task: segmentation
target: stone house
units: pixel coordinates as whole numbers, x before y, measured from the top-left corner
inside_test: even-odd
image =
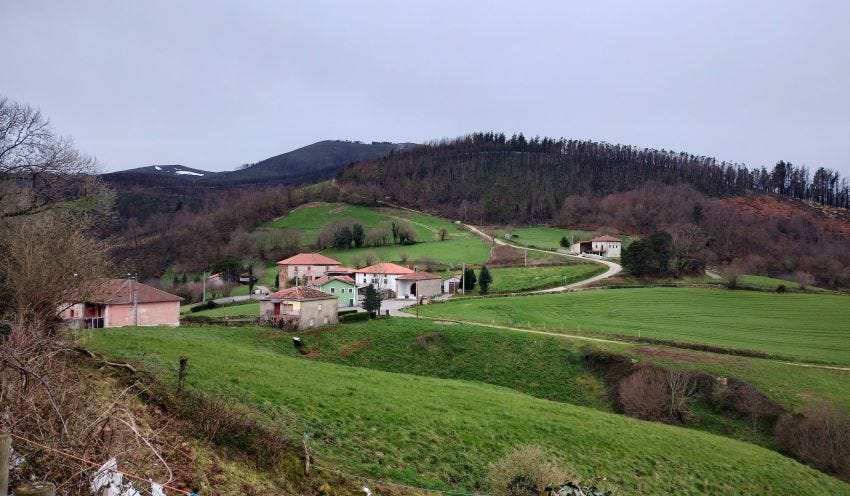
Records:
[[[278,321],[283,320],[289,322],[294,329],[302,330],[324,325],[338,323],[338,297],[307,286],[295,286],[269,294],[260,300],[260,318],[264,320]]]

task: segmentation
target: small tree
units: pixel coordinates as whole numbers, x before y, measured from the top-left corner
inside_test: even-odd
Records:
[[[364,246],[365,242],[365,232],[363,226],[358,223],[354,223],[351,230],[351,235],[355,248],[360,248]]]
[[[479,286],[479,290],[482,295],[487,293],[492,282],[492,276],[489,270],[486,265],[481,268],[477,281]]]
[[[439,237],[440,241],[443,241],[447,239],[448,237],[448,230],[445,228],[441,228],[439,231]]]
[[[253,272],[253,266],[249,264],[248,269],[248,278],[249,294],[252,294],[256,280],[254,277]]]
[[[372,284],[366,286],[364,294],[364,300],[362,304],[363,308],[369,313],[370,317],[375,317],[380,314],[381,304],[380,295]]]
[[[477,280],[474,270],[470,267],[465,269],[463,277],[463,286],[464,292],[467,292],[473,290],[476,284]]]
[[[176,272],[175,272],[173,276],[172,283],[172,287],[175,287],[179,285],[179,278]]]
[[[744,271],[738,264],[732,263],[724,268],[721,272],[721,274],[724,278],[729,289],[737,289],[739,285],[741,276],[743,275]]]
[[[815,277],[808,272],[802,271],[797,271],[794,275],[794,280],[798,283],[799,289],[804,290],[815,283]]]
[[[568,248],[569,246],[569,242],[565,235],[560,240],[560,242],[559,243],[562,248]]]
[[[182,275],[182,284],[186,285],[188,281],[187,274],[185,272]]]

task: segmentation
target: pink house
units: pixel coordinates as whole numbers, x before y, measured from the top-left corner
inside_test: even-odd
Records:
[[[307,285],[316,279],[328,275],[329,270],[341,267],[340,262],[318,253],[301,253],[277,262],[279,269],[279,284],[281,288],[287,287],[289,280],[295,280],[297,285]]]
[[[179,326],[180,304],[183,298],[130,279],[110,279],[105,281],[94,296],[85,298],[85,301],[69,303],[63,307],[59,315],[71,328],[105,328],[129,326]]]

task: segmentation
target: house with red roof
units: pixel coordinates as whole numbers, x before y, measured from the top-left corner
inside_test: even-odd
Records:
[[[295,286],[277,291],[266,296],[260,300],[260,320],[276,322],[283,321],[293,329],[302,330],[324,325],[338,323],[338,301],[337,296],[306,286]]]
[[[183,298],[166,292],[145,284],[140,283],[133,279],[107,279],[89,296],[81,297],[79,301],[69,302],[60,309],[60,316],[71,328],[108,328],[128,326],[179,326],[180,304]]]
[[[570,251],[579,254],[587,253],[607,258],[621,257],[621,253],[622,243],[620,239],[609,235],[604,235],[594,238],[589,241],[582,241],[572,245]]]
[[[413,273],[412,269],[392,263],[378,263],[355,271],[355,281],[358,288],[372,284],[377,290],[397,291],[397,278],[400,276]]]
[[[277,262],[279,269],[279,287],[287,287],[290,281],[295,281],[295,285],[306,285],[318,278],[327,275],[329,270],[341,267],[341,263],[338,261],[318,253],[301,253]]]
[[[313,280],[310,284],[311,287],[336,296],[338,299],[338,304],[339,308],[346,307],[352,308],[356,306],[358,299],[358,291],[354,279],[348,276],[337,276],[327,275]]]

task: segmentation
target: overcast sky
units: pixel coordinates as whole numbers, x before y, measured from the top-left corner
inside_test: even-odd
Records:
[[[782,159],[814,167],[822,165],[850,174],[850,1],[725,1],[613,2],[591,1],[512,2],[314,1],[66,1],[0,0],[0,30],[4,45],[0,75],[0,94],[41,108],[61,133],[72,135],[80,149],[98,157],[105,171],[170,162],[211,170],[230,169],[324,139],[422,141],[486,130],[597,140],[685,151],[760,167]]]

